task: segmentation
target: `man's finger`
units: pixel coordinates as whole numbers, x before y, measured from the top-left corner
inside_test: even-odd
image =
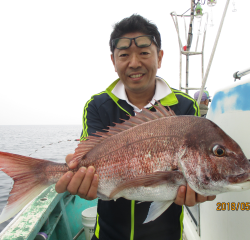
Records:
[[[69,164],[69,163],[72,159],[74,154],[70,153],[72,154],[68,154],[65,158],[66,163]]]
[[[186,187],[184,186],[180,186],[178,190],[176,198],[174,202],[175,204],[183,206],[181,205],[184,205],[185,201],[186,191]]]
[[[209,201],[213,201],[216,197],[216,195],[212,195],[214,196],[208,196],[207,199]]]
[[[85,167],[81,167],[75,174],[74,177],[73,177],[68,185],[67,189],[72,195],[76,195],[78,192],[78,190],[81,185],[83,180],[84,180],[86,173],[86,169]]]
[[[56,184],[55,187],[56,192],[61,193],[65,192],[67,189],[67,187],[72,178],[74,174],[73,172],[69,171],[67,173],[62,176]]]
[[[202,196],[204,195],[197,194],[196,198],[196,202],[198,203],[202,203],[206,201],[207,201],[208,197],[206,196]]]
[[[78,165],[78,161],[69,161],[68,164],[67,164],[70,169],[75,169]]]
[[[187,185],[187,189],[186,194],[185,205],[188,206],[193,206],[197,203],[196,200],[196,193],[193,189],[192,190],[188,184]]]
[[[83,181],[82,182],[78,190],[78,195],[82,198],[86,198],[89,190],[90,188],[94,177],[95,169],[93,166],[89,166],[91,167],[88,167],[86,174]]]
[[[97,173],[96,175],[95,173],[90,187],[86,197],[87,200],[92,200],[96,198],[97,198],[97,194],[98,182],[99,181]]]

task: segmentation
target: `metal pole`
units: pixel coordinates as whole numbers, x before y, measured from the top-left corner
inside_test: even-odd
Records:
[[[179,78],[180,76],[179,81],[179,90],[181,90],[182,80],[182,54],[180,50],[180,69]]]
[[[224,21],[225,17],[228,7],[230,0],[227,0],[223,14],[220,24],[217,34],[215,42],[213,48],[208,65],[204,78],[202,84],[200,93],[197,101],[198,105],[200,104],[201,98],[204,91],[204,89],[207,79],[210,69],[213,59],[217,45],[220,35],[221,31]]]
[[[188,82],[189,78],[188,80],[189,74],[189,55],[186,55],[186,90],[185,90],[188,95]]]
[[[190,21],[189,30],[187,44],[187,51],[190,51],[191,46],[192,42],[193,35],[192,32],[192,28],[194,16],[194,1],[196,0],[191,0],[191,14]]]
[[[208,13],[205,13],[203,16],[206,14],[205,24],[204,29],[204,33],[202,47],[202,55],[201,53],[202,57],[201,55],[202,60],[201,67],[202,71],[200,72],[202,73],[201,80],[201,85],[204,77],[204,50],[205,42],[206,34],[208,19]]]
[[[173,20],[177,33],[179,43],[180,57],[180,66],[179,81],[179,88],[181,91],[182,75],[182,56],[181,49],[183,48],[182,43],[180,37],[178,23],[177,16],[176,12],[171,12],[170,14]]]
[[[191,0],[191,13],[189,29],[187,44],[187,51],[190,51],[191,46],[192,42],[193,35],[192,32],[192,27],[194,15],[194,1],[196,0]],[[189,70],[189,55],[186,55],[186,88],[188,88],[188,84]],[[188,89],[186,89],[186,93],[188,93]]]

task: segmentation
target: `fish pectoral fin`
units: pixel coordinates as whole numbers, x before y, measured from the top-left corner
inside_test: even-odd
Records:
[[[125,189],[131,188],[142,187],[152,187],[161,185],[167,183],[178,184],[179,180],[183,179],[184,177],[181,171],[175,170],[177,171],[157,171],[153,173],[146,175],[139,176],[124,182],[117,186],[111,193],[109,197],[110,198],[114,198],[114,196]]]
[[[157,202],[153,202],[151,203],[147,217],[143,223],[144,224],[154,220],[159,217],[162,213],[166,211],[168,208],[173,202],[172,199],[171,201]]]

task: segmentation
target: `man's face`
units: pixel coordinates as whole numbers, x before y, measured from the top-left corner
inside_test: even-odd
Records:
[[[136,46],[133,39],[131,46],[127,49],[120,50],[115,48],[114,52],[114,56],[110,55],[115,68],[115,70],[118,74],[119,77],[125,86],[127,94],[131,92],[136,93],[143,93],[151,90],[155,88],[155,80],[157,69],[161,67],[161,64],[163,53],[162,49],[157,54],[157,47],[153,42],[149,47],[141,48]],[[134,33],[129,33],[122,36],[123,37],[134,38],[145,34],[138,32]]]

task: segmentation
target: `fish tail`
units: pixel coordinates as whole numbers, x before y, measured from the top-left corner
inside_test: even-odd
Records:
[[[0,170],[2,171],[12,178],[14,182],[7,204],[3,210],[0,216],[0,223],[4,222],[13,216],[17,213],[26,205],[40,193],[49,186],[54,183],[60,178],[60,173],[58,177],[55,177],[56,173],[56,169],[61,168],[61,176],[69,169],[64,164],[60,164],[48,161],[9,153],[4,152],[0,152]],[[52,169],[52,173],[47,170]]]

